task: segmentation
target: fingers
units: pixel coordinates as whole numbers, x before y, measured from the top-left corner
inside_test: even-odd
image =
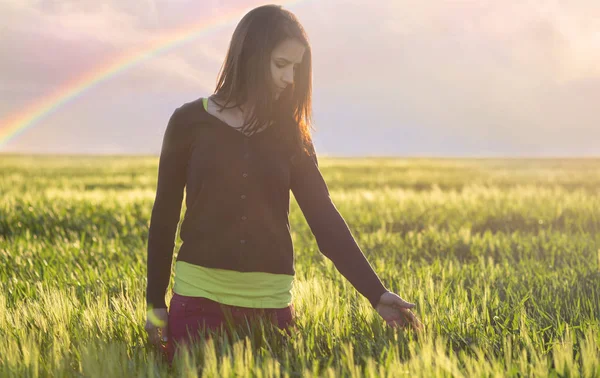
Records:
[[[400,311],[401,315],[405,317],[408,321],[412,323],[416,321],[417,319],[415,315],[408,309],[400,309]]]
[[[147,331],[149,341],[153,344],[157,346],[160,344],[159,329],[155,327],[151,326],[152,327],[146,327],[146,333]]]
[[[407,310],[406,313],[407,316],[409,320],[409,322],[413,329],[417,331],[421,331],[423,328],[422,324],[416,316],[411,311]]]
[[[417,306],[416,305],[416,304],[409,302],[406,301],[402,299],[401,299],[393,304],[400,309],[411,309]]]
[[[147,333],[149,341],[155,346],[160,347],[162,343],[167,342],[167,326],[163,327],[158,327],[154,326],[151,322],[147,322],[145,329]]]
[[[403,327],[410,325],[414,330],[419,331],[423,329],[422,323],[419,320],[409,309],[403,308],[404,309],[400,309],[400,316],[402,320],[401,324],[399,324]]]
[[[168,332],[167,325],[165,325],[165,326],[161,328],[161,340],[162,342],[166,342],[168,341],[167,332]]]
[[[402,312],[402,316],[405,318],[407,323],[412,324],[416,324],[418,321],[417,317],[409,310],[404,311],[406,312]]]

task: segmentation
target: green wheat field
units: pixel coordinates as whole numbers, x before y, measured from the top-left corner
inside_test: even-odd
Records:
[[[271,327],[245,327],[198,344],[188,353],[180,353],[171,369],[149,345],[144,331],[147,233],[156,187],[158,157],[1,156],[0,161],[0,377],[225,377],[230,376],[279,377],[600,377],[600,159],[338,159],[322,157],[319,163],[334,202],[349,225],[359,245],[387,287],[418,306],[414,310],[426,328],[422,335],[389,327],[321,253],[292,195],[290,217],[296,254],[296,279],[293,298],[299,332],[286,338]]]

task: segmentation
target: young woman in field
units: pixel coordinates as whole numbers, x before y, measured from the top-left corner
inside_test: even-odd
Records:
[[[173,358],[175,346],[201,334],[203,329],[218,329],[227,319],[241,325],[249,318],[260,317],[282,329],[293,329],[294,319],[291,291],[295,273],[292,242],[288,217],[291,190],[317,242],[319,249],[370,303],[380,316],[391,326],[411,326],[420,330],[421,325],[410,309],[416,306],[386,289],[357,245],[346,223],[334,205],[320,171],[310,133],[311,107],[311,49],[303,27],[292,13],[277,5],[257,7],[246,14],[235,29],[224,64],[221,69],[214,94],[185,104],[175,110],[166,128],[159,163],[157,191],[150,221],[147,266],[147,296],[148,316],[145,328],[151,342],[159,346],[166,341],[169,360]],[[180,217],[184,188],[186,192],[186,210],[180,233],[183,242],[176,259],[173,293],[168,312],[165,297],[170,277],[175,235]]]

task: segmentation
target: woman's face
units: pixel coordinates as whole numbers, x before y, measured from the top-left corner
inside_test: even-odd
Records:
[[[294,80],[294,74],[297,67],[302,61],[305,50],[304,46],[299,40],[292,38],[288,38],[275,47],[271,54],[271,60],[270,65],[276,100],[286,87],[293,84]]]

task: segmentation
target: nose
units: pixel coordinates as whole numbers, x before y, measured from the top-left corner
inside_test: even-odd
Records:
[[[282,80],[286,85],[290,85],[293,84],[294,76],[294,72],[293,68],[289,68],[285,70],[283,74]]]

